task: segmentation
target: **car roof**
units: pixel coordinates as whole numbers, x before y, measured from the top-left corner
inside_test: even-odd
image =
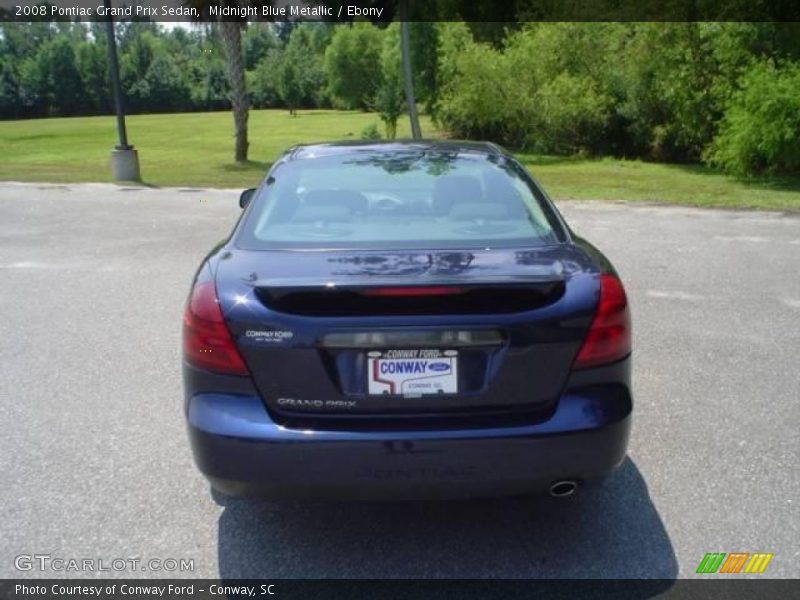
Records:
[[[410,152],[428,152],[471,153],[500,156],[509,156],[503,148],[493,143],[484,141],[438,140],[408,140],[379,141],[381,142],[356,140],[295,145],[286,151],[285,158],[289,160],[313,158],[367,152],[385,154]]]

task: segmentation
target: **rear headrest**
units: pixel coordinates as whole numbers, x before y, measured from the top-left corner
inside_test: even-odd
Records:
[[[508,211],[504,205],[497,203],[482,202],[464,203],[459,202],[454,205],[449,214],[450,219],[457,221],[467,221],[481,219],[495,220],[498,219],[508,219],[509,215]]]
[[[476,177],[468,175],[444,175],[436,180],[433,190],[433,206],[434,210],[437,215],[445,215],[449,213],[454,203],[474,203],[481,202],[483,199],[481,184],[480,180]]]
[[[336,206],[345,207],[353,213],[362,213],[366,212],[368,205],[368,201],[366,197],[359,192],[351,190],[332,190],[321,189],[317,190],[312,190],[306,193],[303,200],[303,204],[308,205],[313,205]]]
[[[486,185],[488,198],[491,202],[504,205],[509,215],[518,218],[524,218],[527,212],[524,202],[519,192],[511,182],[508,176],[500,171],[492,169],[487,171],[484,176],[484,181]]]
[[[297,209],[292,217],[291,221],[300,223],[315,222],[345,222],[350,221],[352,214],[348,207],[336,205],[331,206],[319,205],[300,205]]]

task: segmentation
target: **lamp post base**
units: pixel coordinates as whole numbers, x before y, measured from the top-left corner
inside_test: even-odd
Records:
[[[137,151],[132,147],[122,148],[118,147],[112,150],[111,157],[111,164],[112,176],[114,181],[141,181],[138,157]]]

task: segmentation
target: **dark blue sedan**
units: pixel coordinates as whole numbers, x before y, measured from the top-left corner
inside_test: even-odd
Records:
[[[538,184],[510,154],[493,144],[446,141],[386,143],[336,143],[292,147],[275,163],[258,189],[242,193],[243,214],[229,239],[211,250],[196,274],[184,317],[185,412],[195,461],[215,489],[233,495],[389,498],[501,495],[546,491],[555,496],[569,496],[583,483],[606,475],[624,460],[631,422],[631,326],[624,287],[610,263],[593,245],[573,234]]]

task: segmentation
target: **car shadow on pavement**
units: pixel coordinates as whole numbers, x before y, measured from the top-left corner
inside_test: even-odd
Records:
[[[650,498],[643,478],[631,459],[627,459],[604,483],[581,490],[575,497],[562,499],[546,497],[406,503],[280,502],[236,499],[214,494],[215,500],[225,506],[219,520],[218,554],[220,574],[222,579],[259,578],[653,578],[652,589],[639,587],[645,598],[669,588],[678,573],[677,561],[667,533]]]

